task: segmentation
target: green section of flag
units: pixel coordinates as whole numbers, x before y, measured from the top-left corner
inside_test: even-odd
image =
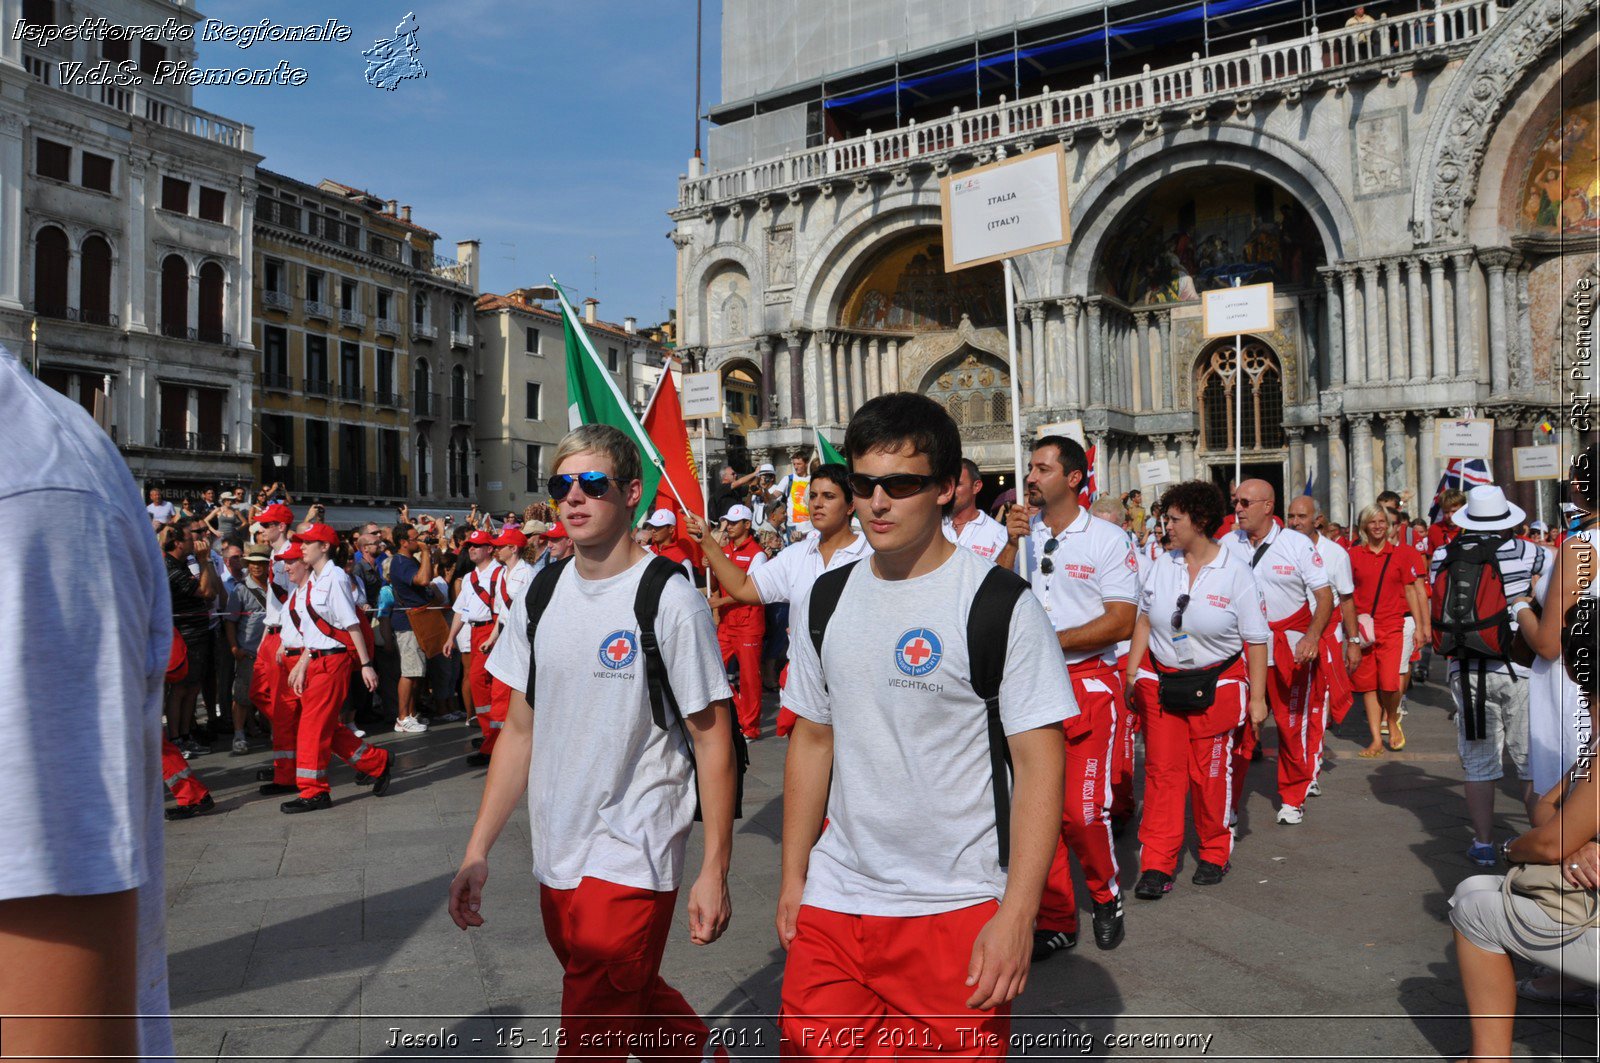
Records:
[[[585,425],[604,424],[619,429],[636,445],[641,455],[642,495],[635,514],[635,523],[649,515],[655,504],[658,487],[663,477],[662,458],[595,350],[564,292],[556,285],[562,310],[566,353],[569,430]]]
[[[848,466],[845,457],[836,450],[818,428],[814,429],[816,436],[818,454],[824,464],[836,463]]]

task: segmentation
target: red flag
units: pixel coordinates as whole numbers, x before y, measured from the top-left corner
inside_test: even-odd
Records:
[[[1086,507],[1091,504],[1098,492],[1097,487],[1097,478],[1095,468],[1096,448],[1092,446],[1086,449],[1087,469],[1087,474],[1080,487],[1079,498],[1080,505]]]
[[[669,509],[679,518],[677,542],[697,568],[702,566],[700,546],[686,534],[682,517],[684,505],[704,520],[705,514],[698,471],[672,373],[668,369],[663,374],[642,418],[642,426],[663,457],[664,475],[655,505],[659,509]]]

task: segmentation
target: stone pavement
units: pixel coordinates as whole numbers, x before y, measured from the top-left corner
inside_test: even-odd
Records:
[[[550,1057],[558,1028],[561,974],[543,939],[531,874],[526,812],[516,814],[493,853],[482,928],[462,933],[446,916],[446,890],[469,834],[485,772],[462,764],[471,730],[452,723],[417,737],[385,734],[378,740],[401,755],[396,781],[385,799],[352,785],[348,768],[335,767],[333,810],[291,818],[256,793],[254,772],[270,754],[202,756],[192,763],[219,801],[216,813],[167,826],[169,944],[174,1025],[180,1055],[194,1058]],[[1469,1046],[1445,905],[1456,883],[1477,871],[1463,856],[1469,840],[1445,695],[1436,683],[1412,697],[1407,750],[1372,762],[1356,758],[1366,726],[1354,715],[1330,742],[1323,790],[1300,827],[1275,826],[1271,729],[1267,762],[1254,765],[1232,872],[1219,888],[1191,886],[1192,851],[1170,896],[1158,903],[1128,899],[1127,940],[1116,952],[1098,953],[1087,932],[1077,949],[1038,966],[1018,1006],[1012,1058],[1454,1059]],[[744,819],[737,824],[731,884],[735,920],[724,939],[704,949],[689,944],[681,905],[663,973],[716,1026],[725,1026],[735,1058],[774,1058],[782,955],[774,936],[783,741],[770,738],[753,745]],[[1523,1003],[1519,1007],[1517,1049],[1548,1059],[1594,1059],[1596,1016]],[[1498,802],[1502,835],[1527,826],[1510,783]],[[1131,830],[1118,846],[1126,889],[1137,875],[1137,842]],[[396,1032],[444,1047],[393,1045]],[[698,868],[698,833],[687,866]]]

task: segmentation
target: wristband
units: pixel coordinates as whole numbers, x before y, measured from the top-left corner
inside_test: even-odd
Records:
[[[1502,863],[1508,866],[1519,866],[1517,862],[1512,860],[1510,853],[1510,848],[1515,839],[1508,838],[1499,845],[1499,853]]]
[[[1523,601],[1517,601],[1511,606],[1509,611],[1511,619],[1516,620],[1522,611],[1528,610],[1532,608],[1529,602]]]

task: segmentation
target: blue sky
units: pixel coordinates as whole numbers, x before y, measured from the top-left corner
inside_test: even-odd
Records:
[[[566,287],[601,298],[600,316],[616,322],[629,315],[653,324],[674,305],[675,266],[667,216],[693,147],[694,0],[364,0],[360,3],[295,0],[196,0],[202,15],[228,23],[316,24],[335,16],[354,31],[349,43],[258,43],[246,50],[226,42],[197,41],[201,67],[271,67],[282,58],[310,73],[305,86],[204,86],[194,89],[197,106],[253,125],[263,167],[311,182],[327,177],[413,206],[413,220],[439,233],[439,253],[453,256],[456,239],[481,239],[483,290],[501,292],[557,276]],[[392,93],[365,84],[362,51],[388,36],[408,11],[415,11],[425,78],[402,82]],[[705,101],[716,100],[720,0],[705,0]]]

